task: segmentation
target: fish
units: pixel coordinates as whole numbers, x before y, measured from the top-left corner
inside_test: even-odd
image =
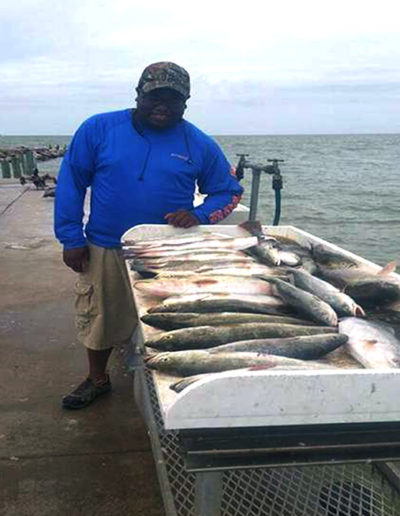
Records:
[[[229,261],[240,262],[248,262],[246,263],[254,262],[254,260],[249,259],[249,256],[241,252],[235,251],[203,249],[195,252],[192,251],[184,253],[174,254],[165,254],[159,257],[154,257],[143,255],[137,256],[137,260],[147,263],[163,265],[171,263],[179,263],[189,261],[197,262],[202,261],[208,262],[209,261],[225,261],[229,264]]]
[[[280,266],[280,261],[278,249],[274,246],[278,243],[276,239],[265,234],[259,221],[252,221],[248,220],[238,226],[257,238],[256,244],[252,247],[247,249],[247,251],[250,255],[255,257],[259,262],[268,266]]]
[[[196,383],[203,379],[222,378],[232,373],[232,369],[220,372],[214,372],[192,375],[194,376],[187,376],[175,382],[169,386],[170,389],[177,393],[181,392],[191,385]],[[248,368],[244,368],[234,369],[235,373],[248,373],[254,371],[264,371],[266,375],[270,372],[281,371],[293,371],[310,369],[309,365],[311,361],[299,361],[299,363],[294,364],[283,364],[271,367],[267,366],[255,366]],[[311,369],[315,369],[316,366],[319,369],[331,369],[336,367],[318,362],[313,362],[311,365]]]
[[[341,290],[342,290],[349,284],[368,279],[372,279],[378,276],[383,276],[386,274],[378,274],[377,271],[367,266],[363,266],[346,268],[332,268],[323,266],[319,266],[316,275],[332,284]]]
[[[273,293],[280,296],[284,301],[287,304],[312,320],[320,324],[325,324],[329,326],[337,326],[338,322],[338,318],[336,313],[330,305],[323,301],[318,297],[281,280],[277,278],[269,278],[269,280],[274,286]]]
[[[384,306],[400,300],[400,284],[384,278],[378,277],[367,278],[369,279],[356,280],[346,285],[343,291],[360,303],[366,306]]]
[[[311,255],[310,251],[311,247],[304,246],[300,246],[300,244],[295,244],[293,243],[289,244],[285,244],[279,243],[281,251],[286,251],[292,253],[299,258],[300,262],[296,266],[292,263],[288,264],[292,267],[296,267],[301,270],[305,270],[311,274],[314,274],[318,269],[316,264]]]
[[[312,258],[310,257],[302,257],[302,263],[300,267],[299,266],[299,270],[303,270],[309,273],[310,274],[314,275],[318,272],[318,268],[316,264]]]
[[[367,307],[378,306],[385,306],[400,300],[400,282],[397,276],[390,274],[396,270],[396,262],[389,262],[386,266],[378,270],[372,268],[364,265],[357,268],[339,269],[319,268],[319,275],[335,285],[360,304]]]
[[[239,276],[244,277],[262,275],[267,276],[271,276],[284,277],[288,274],[285,271],[278,269],[255,263],[250,262],[247,264],[240,264],[236,266],[220,266],[216,265],[212,266],[206,266],[199,268],[194,272],[202,274],[207,274],[212,276],[217,275],[224,275]]]
[[[238,369],[255,366],[261,366],[265,368],[285,367],[290,366],[299,367],[306,369],[331,369],[331,367],[312,361],[304,361],[278,356],[257,354],[259,353],[243,352],[212,354],[205,350],[191,350],[189,351],[164,352],[148,357],[145,362],[147,367],[165,373],[175,374],[179,376],[190,376],[207,373],[224,371]]]
[[[286,278],[287,274],[285,270],[270,268],[266,266],[255,263],[245,263],[241,263],[232,265],[228,263],[224,264],[205,265],[194,269],[184,270],[181,268],[161,268],[151,269],[144,265],[133,264],[129,263],[131,270],[138,272],[143,278],[151,278],[156,276],[160,277],[161,276],[177,277],[188,276],[194,274],[199,274],[213,276],[230,276],[249,277],[262,275],[265,276],[275,276],[281,278]]]
[[[294,267],[298,266],[302,264],[302,258],[298,255],[297,254],[290,251],[284,251],[279,249],[278,251],[278,255],[280,262],[281,265],[287,265],[293,267]]]
[[[393,330],[390,326],[383,323],[374,322],[352,317],[342,319],[339,323],[339,331],[349,337],[346,347],[349,353],[360,363],[367,368],[374,368],[378,369],[385,368],[400,368],[400,342],[396,337]]]
[[[278,266],[281,264],[281,260],[278,249],[270,241],[266,241],[258,244],[248,249],[249,254],[254,257],[262,264],[269,266]]]
[[[169,388],[175,392],[178,393],[182,392],[184,389],[204,378],[209,377],[216,374],[217,373],[204,373],[206,374],[202,374],[190,376],[180,380],[170,385]]]
[[[172,351],[190,349],[202,349],[214,347],[219,345],[246,339],[254,339],[280,337],[290,337],[304,335],[314,335],[324,333],[333,333],[337,330],[331,327],[306,326],[277,323],[243,323],[241,324],[235,324],[216,326],[207,325],[180,329],[160,333],[146,340],[145,345],[152,348],[168,351]]]
[[[299,288],[313,294],[327,303],[332,307],[339,316],[365,316],[364,310],[349,296],[323,280],[315,277],[308,273],[303,271],[293,269],[291,273],[294,279],[294,285]]]
[[[141,317],[142,322],[157,328],[169,331],[177,329],[208,325],[212,326],[228,324],[238,324],[258,322],[271,323],[293,324],[300,325],[310,325],[309,321],[299,319],[287,316],[280,316],[261,314],[233,312],[224,312],[220,313],[216,312],[206,313],[185,313],[163,312],[147,313]]]
[[[338,333],[327,333],[325,334],[308,335],[285,338],[274,338],[247,340],[230,343],[207,349],[210,353],[214,353],[242,351],[255,352],[265,354],[276,355],[305,360],[311,360],[318,359],[322,357],[346,343],[348,340],[348,336]]]
[[[239,226],[258,238],[258,244],[255,246],[247,250],[250,254],[256,257],[258,261],[266,265],[280,266],[278,265],[299,266],[302,262],[301,257],[295,252],[287,247],[285,250],[276,238],[264,233],[261,223],[258,221],[246,221]]]
[[[152,269],[159,269],[163,268],[167,269],[176,268],[187,270],[191,269],[193,270],[206,265],[217,265],[232,266],[232,264],[238,265],[255,264],[254,260],[249,256],[232,253],[228,255],[215,253],[209,254],[198,253],[185,256],[186,257],[171,257],[171,259],[159,259],[149,260],[135,259],[135,262],[140,266]]]
[[[178,292],[184,294],[217,293],[244,294],[259,294],[270,295],[272,291],[271,285],[266,281],[254,278],[246,278],[246,281],[239,277],[233,276],[216,276],[194,275],[180,278],[167,277],[163,277],[147,280],[139,280],[133,283],[134,288],[147,294],[165,298],[173,296]]]
[[[138,252],[133,253],[140,259],[147,260],[164,260],[171,259],[175,257],[181,257],[183,259],[189,256],[196,256],[196,252],[192,249],[154,249],[150,248],[150,249]],[[216,254],[219,256],[228,256],[226,257],[235,256],[241,257],[245,256],[241,251],[237,251],[233,250],[204,247],[199,250],[202,254]]]
[[[257,238],[252,236],[250,237],[240,237],[234,238],[230,237],[226,238],[212,238],[205,241],[205,240],[188,243],[183,246],[180,246],[180,251],[183,247],[187,251],[200,251],[204,248],[221,250],[223,249],[233,251],[237,251],[247,249],[257,244]],[[161,251],[176,251],[176,246],[163,245],[158,247],[153,246],[150,252]],[[141,252],[137,248],[136,252]],[[146,252],[145,248],[142,252]]]
[[[198,313],[227,311],[232,312],[259,313],[264,314],[281,315],[288,312],[288,307],[279,299],[273,296],[225,294],[217,293],[219,294],[199,294],[172,296],[166,299],[160,304],[149,309],[149,313],[162,312],[194,312]]]
[[[146,279],[166,277],[171,278],[179,278],[191,276],[195,273],[197,274],[197,271],[187,270],[170,269],[155,270],[142,268],[138,267],[137,269],[131,269],[138,273],[142,278]]]
[[[257,264],[247,257],[243,259],[233,259],[201,261],[188,260],[184,262],[152,263],[136,259],[129,259],[125,256],[128,261],[129,266],[132,271],[138,272],[141,276],[150,278],[160,274],[174,276],[179,276],[202,273],[205,266],[210,272],[214,269],[227,268],[235,268],[236,270],[240,270],[244,267],[248,268]],[[270,275],[270,273],[266,271],[262,271],[262,274]],[[281,274],[285,274],[283,270]]]
[[[325,245],[321,244],[312,245],[311,253],[313,258],[319,265],[323,265],[327,267],[334,268],[352,268],[350,267],[359,268],[359,262],[354,258],[350,257],[346,254],[342,253],[339,249],[335,250],[329,248]]]
[[[167,237],[163,236],[159,238],[156,238],[148,240],[140,240],[136,241],[130,240],[125,240],[123,243],[124,247],[133,248],[140,248],[140,249],[152,247],[169,246],[178,246],[190,244],[196,242],[205,242],[210,239],[219,239],[224,238],[224,235],[217,235],[210,233],[204,232],[192,235],[187,235],[180,237]]]

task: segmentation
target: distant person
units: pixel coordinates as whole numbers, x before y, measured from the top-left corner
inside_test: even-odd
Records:
[[[182,117],[191,92],[189,74],[182,67],[170,62],[159,62],[147,66],[141,75],[137,88],[136,108],[95,115],[84,122],[76,132],[62,163],[57,187],[55,207],[55,234],[64,247],[63,258],[66,265],[79,274],[75,287],[76,299],[76,323],[79,339],[87,349],[89,370],[87,379],[62,400],[62,407],[69,409],[78,409],[88,406],[97,396],[111,391],[111,382],[106,370],[108,360],[113,347],[128,340],[138,324],[130,286],[120,248],[121,235],[128,229],[139,224],[168,224],[181,228],[188,228],[200,224],[216,223],[228,216],[238,203],[243,190],[232,173],[231,167],[216,142]],[[90,220],[83,229],[83,207],[86,190],[91,187]],[[203,204],[194,209],[193,200],[196,184],[206,197]]]

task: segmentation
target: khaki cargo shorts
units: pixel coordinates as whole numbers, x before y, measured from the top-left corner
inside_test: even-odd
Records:
[[[120,249],[108,249],[89,244],[90,256],[89,268],[86,272],[80,273],[75,286],[75,294],[76,324],[78,340],[87,348],[97,350],[107,349],[127,341],[132,335],[138,323],[138,317],[134,304],[128,275]]]

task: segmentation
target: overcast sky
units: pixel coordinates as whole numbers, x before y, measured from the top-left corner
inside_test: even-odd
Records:
[[[0,7],[0,75],[1,87],[0,108],[0,134],[71,134],[84,119],[95,113],[131,107],[134,103],[134,88],[144,67],[152,62],[163,60],[175,61],[189,71],[192,81],[192,97],[185,117],[210,134],[283,134],[400,132],[400,38],[397,2],[385,0],[370,2],[355,0],[252,1],[227,2],[216,0],[183,1],[69,0],[58,2],[47,0],[2,0]]]

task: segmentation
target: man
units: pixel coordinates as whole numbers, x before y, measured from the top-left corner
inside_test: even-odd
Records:
[[[63,408],[78,409],[87,406],[97,397],[111,390],[110,378],[106,372],[107,361],[114,346],[128,340],[136,327],[137,319],[127,274],[121,255],[120,238],[126,230],[138,224],[168,224],[181,228],[218,222],[227,216],[239,202],[243,190],[231,173],[231,168],[217,144],[193,125],[182,118],[190,95],[190,80],[187,71],[171,62],[160,62],[147,66],[141,75],[137,88],[136,108],[96,115],[85,121],[76,132],[61,166],[57,188],[55,207],[55,234],[64,247],[63,258],[66,265],[79,274],[75,287],[76,299],[76,323],[79,339],[88,350],[89,377],[70,394],[62,399]],[[83,207],[86,190],[91,187],[90,217],[83,231]],[[192,207],[196,183],[201,193],[207,196],[202,206]]]

